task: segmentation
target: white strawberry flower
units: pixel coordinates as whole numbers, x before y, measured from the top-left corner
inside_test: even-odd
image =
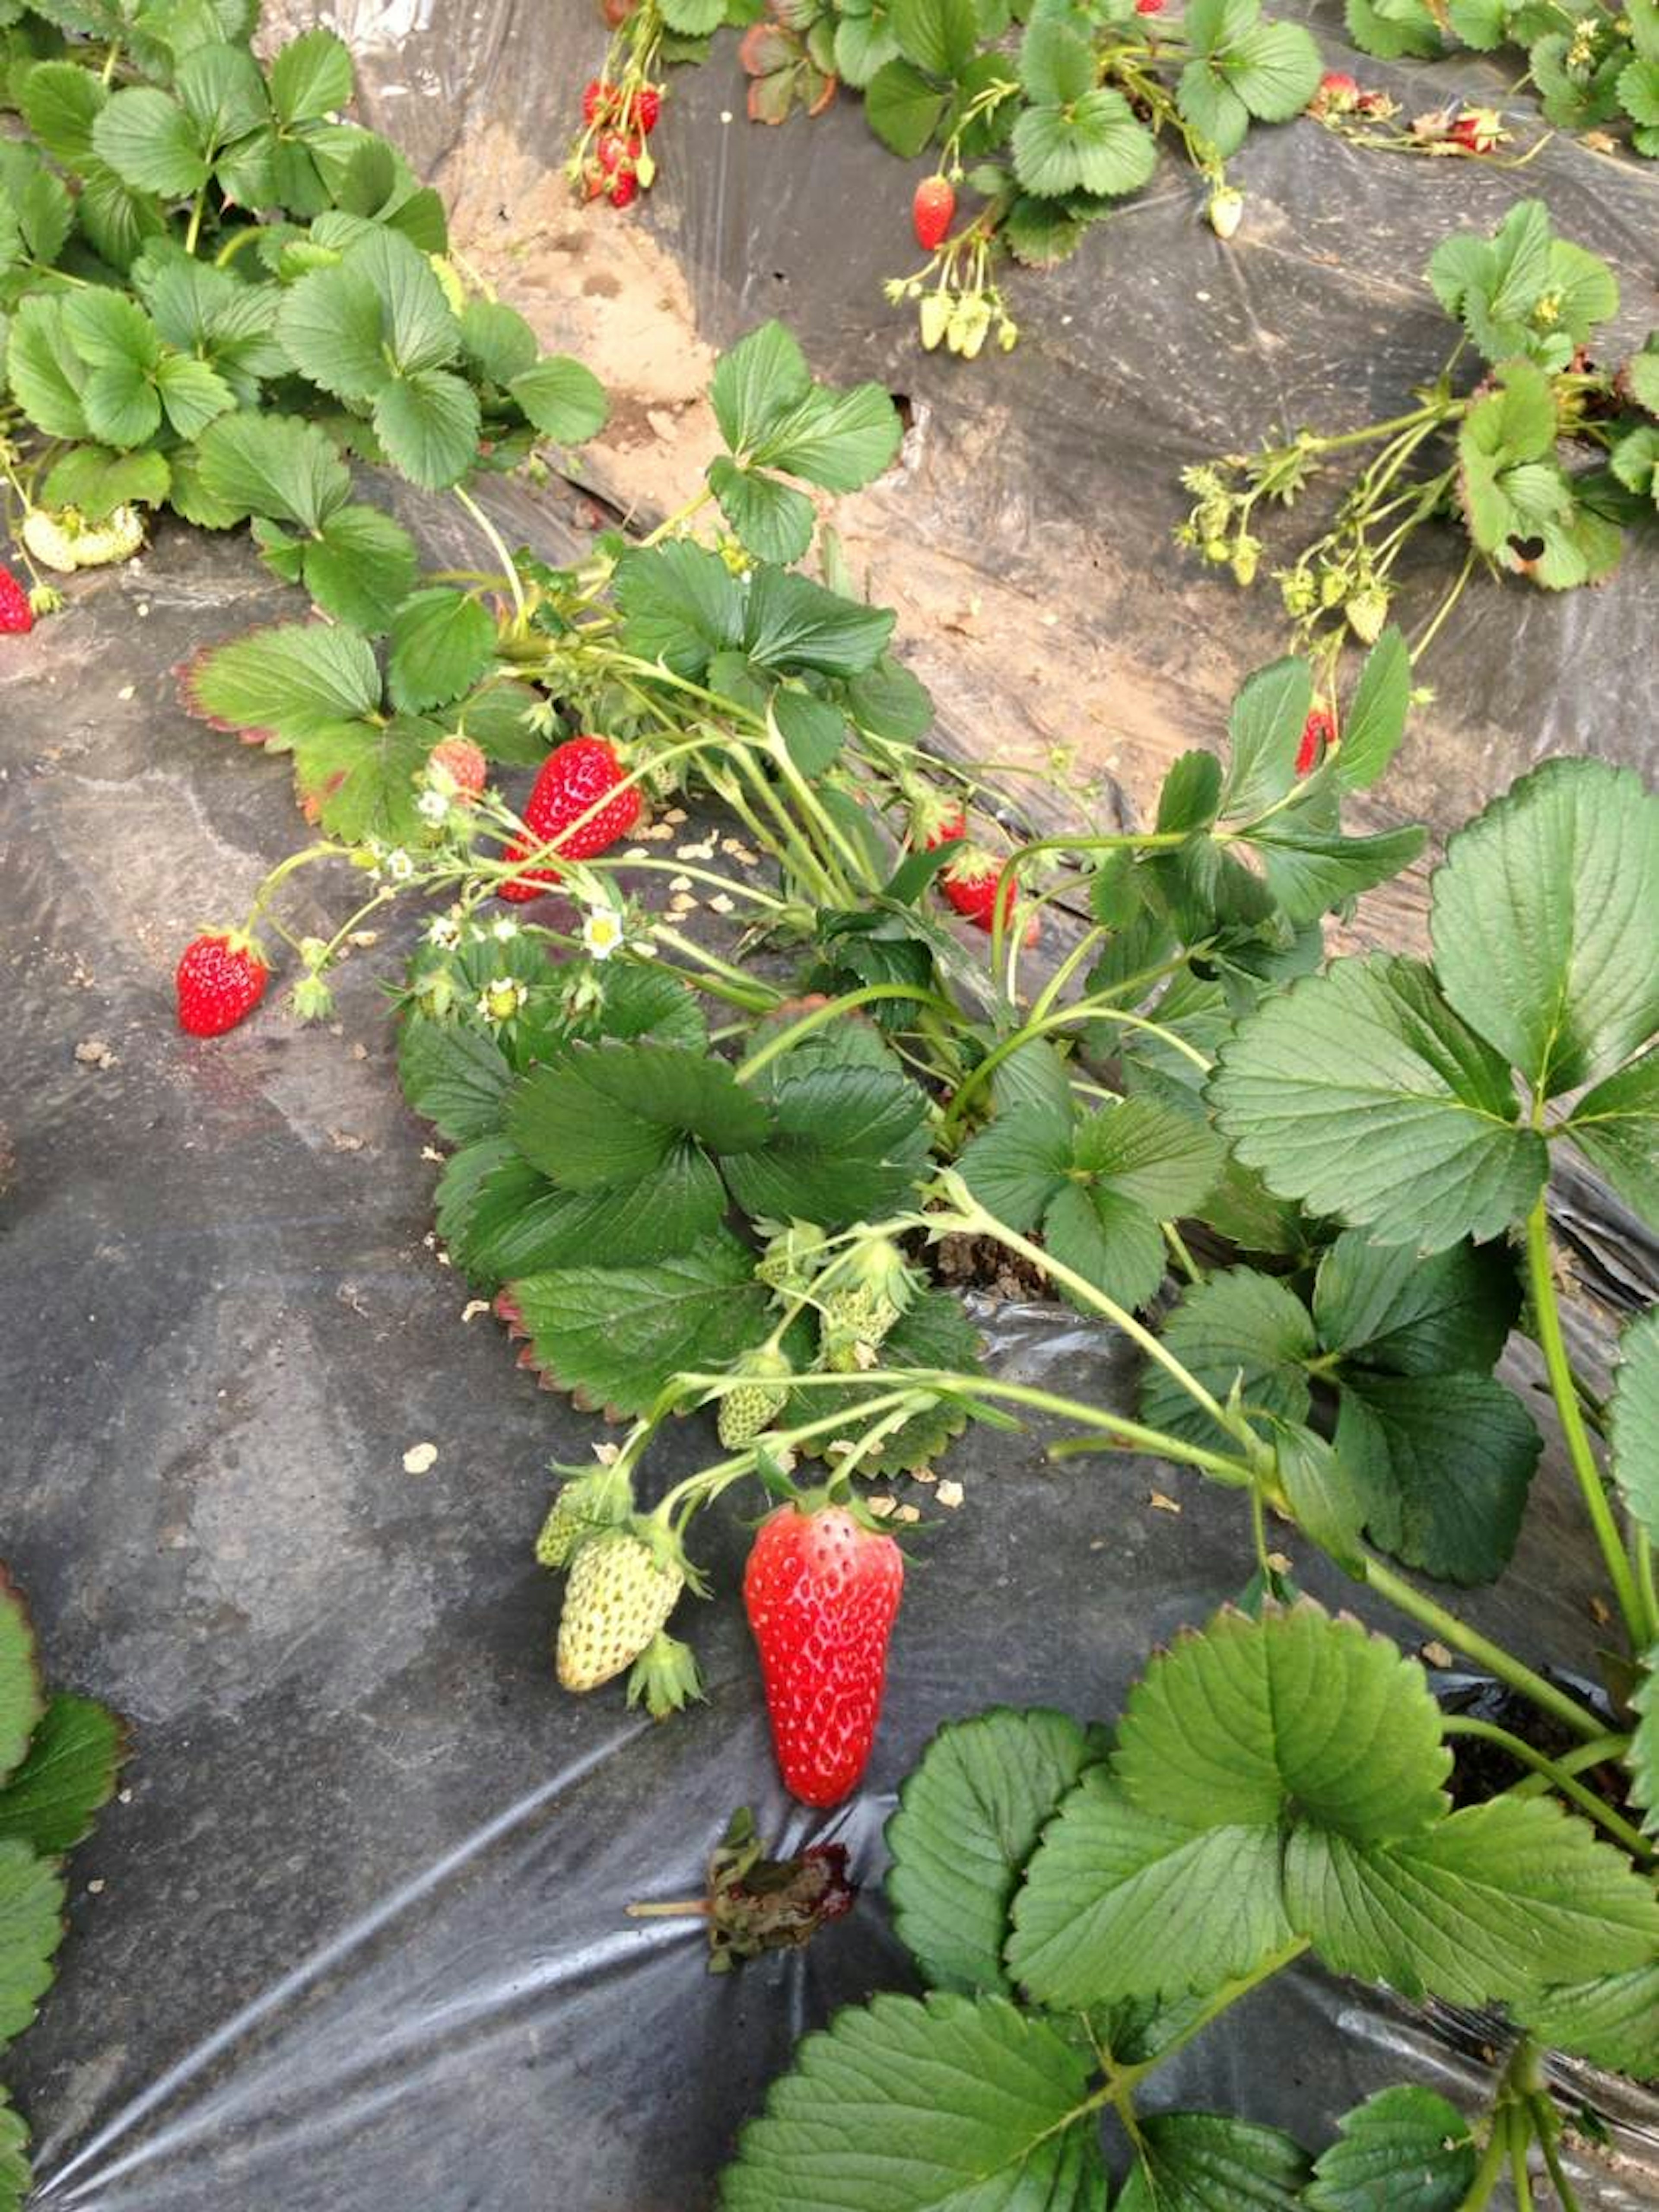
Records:
[[[584,947],[591,957],[599,962],[608,959],[626,944],[623,920],[615,909],[606,905],[591,908],[583,922],[581,933]]]
[[[489,934],[497,943],[507,943],[516,939],[520,934],[520,925],[509,916],[497,916],[491,922]]]
[[[434,946],[447,950],[455,948],[461,942],[461,927],[459,917],[451,913],[434,917],[428,924],[425,933],[427,941]]]
[[[416,811],[424,821],[435,826],[442,824],[447,818],[450,809],[450,799],[443,792],[434,787],[422,791],[416,800]]]
[[[529,998],[528,988],[520,981],[508,976],[496,976],[485,987],[477,1001],[477,1011],[483,1018],[498,1024],[510,1019],[520,1011]]]
[[[400,847],[386,852],[382,864],[385,872],[394,882],[404,882],[409,880],[414,873],[414,862],[408,852]]]

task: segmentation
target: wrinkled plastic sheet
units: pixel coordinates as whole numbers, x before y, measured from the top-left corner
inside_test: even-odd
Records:
[[[881,1829],[897,1784],[939,1723],[997,1701],[1110,1716],[1155,1642],[1206,1616],[1244,1579],[1249,1545],[1237,1503],[1128,1453],[1049,1468],[1037,1437],[972,1435],[952,1456],[966,1502],[915,1547],[883,1729],[865,1787],[832,1815],[808,1816],[776,1784],[735,1589],[747,1532],[717,1512],[697,1532],[718,1599],[692,1611],[709,1703],[659,1729],[626,1711],[618,1689],[575,1701],[553,1688],[549,1654],[558,1587],[529,1559],[551,1459],[582,1459],[597,1430],[537,1387],[431,1248],[425,1133],[398,1102],[386,1007],[367,961],[345,971],[337,1036],[264,1019],[212,1044],[180,1041],[170,1024],[170,969],[189,927],[233,912],[296,836],[285,770],[184,720],[168,672],[192,647],[293,608],[240,544],[167,529],[139,567],[83,580],[73,613],[0,664],[0,890],[11,1003],[0,1106],[19,1156],[4,1221],[5,1555],[33,1600],[56,1677],[109,1699],[136,1725],[127,1788],[72,1863],[71,1930],[48,2007],[8,2065],[36,2131],[41,2206],[88,2212],[694,2212],[799,2034],[875,1989],[913,1985],[880,1903]],[[1177,588],[1160,552],[1171,465],[1194,441],[1235,437],[1240,396],[1359,404],[1398,384],[1421,306],[1394,276],[1355,300],[1335,248],[1383,268],[1382,232],[1410,235],[1412,266],[1449,217],[1541,188],[1566,228],[1623,259],[1639,302],[1653,185],[1556,142],[1518,180],[1358,159],[1311,131],[1266,135],[1243,170],[1289,227],[1198,302],[1158,313],[1102,280],[1062,270],[1024,305],[1022,349],[971,385],[919,356],[839,273],[787,300],[825,374],[890,368],[934,411],[931,459],[910,488],[921,529],[978,531],[978,558],[1040,569],[1111,494],[1097,618],[1180,668],[1196,632],[1238,608]],[[1461,811],[1531,755],[1571,743],[1632,759],[1653,747],[1652,574],[1632,569],[1603,593],[1499,602],[1441,679],[1459,702],[1443,791]],[[1283,2125],[1316,2148],[1341,2110],[1391,2081],[1423,2080],[1476,2109],[1493,2031],[1298,1970],[1266,1987],[1170,2064],[1159,2095]],[[895,264],[896,241],[843,216],[869,157],[856,117],[837,114],[795,155],[789,134],[726,132],[718,231],[712,184],[688,162],[653,213],[684,256],[716,336],[753,319],[760,270]],[[569,100],[599,40],[559,8],[438,14],[368,50],[370,73],[437,71],[440,93],[383,118],[429,159],[488,102],[514,110],[556,159]],[[864,1896],[809,1949],[708,1978],[696,1923],[629,1922],[628,1901],[696,1894],[707,1850],[744,1802],[775,1844],[845,1839]],[[1512,1572],[1467,1610],[1529,1661],[1594,1676],[1595,1571],[1553,1451]],[[991,1353],[1000,1371],[1127,1405],[1133,1379],[1121,1347],[1047,1309],[998,1316]],[[1659,2109],[1650,2096],[1571,2068],[1566,2085],[1614,2122],[1613,2160],[1574,2158],[1584,2203],[1621,2212],[1659,2200]],[[1652,1292],[1651,1252],[1583,1184],[1564,1192],[1565,1225],[1612,1306]],[[1167,177],[1104,240],[1162,298],[1192,243],[1189,185]],[[953,464],[948,428],[982,404],[1008,410],[1002,480]],[[559,497],[507,500],[502,520],[553,558],[570,545]],[[695,1419],[664,1439],[651,1471],[665,1484],[708,1455],[711,1435]],[[1334,1605],[1350,1588],[1291,1544],[1297,1576]],[[294,922],[320,925],[331,888],[300,879]],[[1606,1355],[1607,1322],[1586,1309],[1575,1322],[1586,1356]],[[691,81],[682,128],[726,95]],[[439,1448],[428,1474],[402,1468],[418,1442]]]

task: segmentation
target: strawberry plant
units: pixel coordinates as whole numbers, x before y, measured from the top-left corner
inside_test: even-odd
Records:
[[[1619,286],[1607,262],[1553,234],[1542,202],[1516,204],[1489,239],[1454,233],[1434,251],[1427,281],[1462,335],[1437,376],[1412,394],[1412,407],[1382,422],[1328,434],[1305,428],[1249,454],[1230,454],[1187,469],[1182,479],[1196,501],[1176,538],[1249,586],[1267,550],[1258,531],[1258,508],[1291,505],[1323,471],[1369,453],[1345,488],[1329,526],[1273,574],[1299,642],[1335,654],[1346,634],[1373,642],[1390,613],[1396,565],[1422,526],[1454,519],[1469,539],[1461,569],[1418,641],[1419,653],[1438,632],[1477,565],[1556,591],[1602,580],[1620,563],[1628,536],[1652,529],[1659,489],[1659,332],[1623,366],[1601,366],[1593,356],[1598,331],[1619,309]],[[1453,378],[1470,349],[1485,367],[1470,390],[1459,392]]]
[[[64,1856],[89,1832],[94,1814],[111,1797],[125,1750],[125,1729],[112,1714],[94,1701],[43,1688],[36,1638],[23,1598],[0,1569],[0,2051],[28,2027],[54,1977],[53,1960],[65,1931]],[[31,2191],[27,2127],[0,2085],[0,2212],[19,2212]]]
[[[1450,0],[1446,7],[1431,6],[1427,0],[1346,0],[1346,20],[1349,34],[1362,50],[1382,58],[1436,59],[1462,48],[1486,53],[1516,46],[1527,51],[1527,76],[1538,95],[1545,119],[1558,129],[1583,132],[1610,151],[1613,130],[1639,155],[1659,157],[1659,12],[1650,0],[1614,7],[1598,0],[1576,0],[1571,7],[1538,3],[1538,0]]]
[[[598,83],[625,97],[669,59],[701,58],[720,23],[748,24],[740,51],[752,119],[779,125],[796,108],[817,114],[842,83],[861,94],[870,129],[889,151],[907,161],[936,148],[936,174],[918,188],[914,220],[925,264],[886,287],[890,301],[916,303],[922,343],[973,358],[991,337],[1010,348],[1018,336],[996,275],[1008,259],[1033,269],[1053,267],[1075,253],[1087,230],[1152,179],[1160,137],[1178,148],[1203,179],[1208,218],[1219,236],[1236,232],[1244,202],[1224,173],[1254,121],[1284,122],[1299,114],[1319,87],[1318,48],[1303,25],[1265,21],[1258,0],[1193,0],[1176,21],[1134,0],[1047,0],[1029,7],[1000,0],[781,0],[757,21],[754,0],[639,0],[618,30]],[[573,184],[590,197],[605,187],[593,155],[595,126],[584,102],[584,125],[567,165]],[[959,191],[975,204],[954,232]]]

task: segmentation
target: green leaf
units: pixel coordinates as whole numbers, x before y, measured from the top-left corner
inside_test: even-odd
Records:
[[[1659,1029],[1659,961],[1632,958],[1659,908],[1659,804],[1635,772],[1590,759],[1559,759],[1522,778],[1452,839],[1431,890],[1431,927],[1440,983],[1451,1006],[1522,1073],[1534,1093],[1548,1098],[1607,1075]]]
[[[17,103],[32,137],[67,170],[78,173],[93,150],[93,124],[108,100],[108,93],[94,71],[70,61],[46,61],[30,69],[15,91]]]
[[[895,1367],[972,1375],[981,1372],[979,1335],[957,1297],[946,1291],[923,1291],[894,1325],[882,1346],[883,1358]],[[929,1466],[967,1426],[969,1415],[959,1398],[940,1396],[860,1460],[860,1473],[867,1477],[890,1475]],[[821,1386],[794,1392],[785,1418],[792,1425],[818,1419],[844,1408],[850,1421],[869,1397],[867,1389],[854,1382],[843,1392]],[[807,1449],[820,1457],[832,1437],[828,1434],[810,1443]]]
[[[810,544],[817,518],[813,505],[805,494],[759,471],[740,466],[723,456],[718,456],[708,465],[707,478],[723,515],[746,550],[760,559],[787,564],[803,557]]]
[[[1208,1092],[1223,1132],[1275,1193],[1350,1224],[1369,1226],[1377,1240],[1437,1252],[1469,1235],[1481,1241],[1502,1233],[1527,1212],[1547,1174],[1545,1139],[1518,1123],[1519,1107],[1506,1066],[1441,999],[1427,970],[1409,959],[1376,956],[1343,959],[1263,1005],[1222,1048]]]
[[[923,736],[933,722],[932,699],[921,682],[894,659],[884,654],[869,670],[859,672],[847,682],[846,705],[862,729],[895,742],[911,743]]]
[[[804,399],[769,427],[755,452],[756,460],[831,491],[848,493],[870,483],[890,465],[899,449],[903,428],[890,396],[880,384],[866,383],[838,391],[815,385]]]
[[[12,394],[33,425],[50,437],[78,440],[89,435],[83,400],[88,373],[65,328],[64,302],[58,296],[37,294],[22,299],[12,320],[7,339],[6,372]]]
[[[1407,1565],[1466,1586],[1493,1580],[1512,1556],[1542,1440],[1528,1413],[1513,1393],[1488,1374],[1464,1373],[1400,1376],[1345,1370],[1335,1442],[1339,1456],[1363,1500],[1366,1526],[1377,1546]]]
[[[1271,1423],[1277,1475],[1297,1527],[1346,1573],[1358,1580],[1364,1580],[1365,1563],[1358,1544],[1364,1518],[1363,1497],[1350,1462],[1317,1433],[1301,1425]]]
[[[642,1043],[581,1048],[560,1066],[538,1068],[523,1080],[509,1106],[506,1127],[519,1148],[562,1189],[583,1190],[630,1181],[659,1166],[683,1140],[691,1139],[721,1154],[750,1151],[766,1141],[771,1124],[766,1107],[739,1085],[726,1063],[664,1046]]]
[[[721,2181],[720,2212],[845,2212],[848,2207],[880,2204],[884,2212],[1095,2212],[1107,2191],[1095,2114],[1087,2097],[1091,2059],[1055,2028],[1002,2000],[940,1994],[921,2000],[883,1994],[864,2008],[849,2008],[799,2045],[792,2069],[773,2086],[762,2116],[747,2125]]]
[[[1545,1985],[1576,1975],[1626,1972],[1659,1945],[1659,1899],[1620,1853],[1595,1840],[1595,1830],[1548,1800],[1500,1797],[1458,1811],[1422,1836],[1392,1844],[1362,1846],[1340,1835],[1297,1827],[1285,1845],[1285,1889],[1291,1917],[1332,1971],[1387,1983],[1409,1998],[1431,1993],[1453,2003],[1524,2002]]]
[[[398,1030],[398,1076],[410,1109],[433,1123],[442,1135],[460,1145],[495,1133],[501,1128],[507,1097],[513,1079],[511,1066],[497,1042],[464,1020],[434,1021],[416,1011],[405,1014]]]
[[[252,52],[246,47],[219,42],[198,46],[181,58],[174,75],[174,93],[198,128],[204,149],[217,151],[268,123],[270,112],[264,77]]]
[[[1659,1543],[1659,1307],[1654,1307],[1626,1324],[1620,1341],[1620,1361],[1610,1402],[1610,1434],[1614,1474],[1628,1510],[1654,1542]]]
[[[1340,2118],[1340,2137],[1319,2157],[1303,2201],[1310,2212],[1458,2212],[1474,2179],[1477,2160],[1468,2123],[1449,2101],[1423,2087],[1402,2086],[1387,2088]]]
[[[7,2090],[0,2084],[0,2212],[23,2212],[23,2207],[33,2189],[33,2175],[27,2154],[31,2131],[10,2105]]]
[[[1285,122],[1301,113],[1318,88],[1322,66],[1318,48],[1306,27],[1297,23],[1259,21],[1231,42],[1224,52],[1225,80],[1231,91],[1255,118],[1269,122]]]
[[[374,404],[374,425],[389,462],[413,483],[428,489],[443,489],[464,478],[477,458],[480,413],[477,393],[464,380],[442,369],[422,369],[397,378],[381,387]]]
[[[199,654],[189,665],[183,684],[188,710],[225,731],[287,744],[330,726],[379,710],[381,696],[380,673],[368,642],[351,631],[311,624],[290,624],[253,631]]]
[[[1118,2201],[1118,2212],[1297,2212],[1304,2202],[1300,2191],[1310,2171],[1306,2155],[1292,2139],[1276,2130],[1227,2116],[1170,2111],[1148,2116],[1142,2125],[1139,2154]]]
[[[419,558],[410,534],[392,516],[366,504],[349,504],[330,514],[314,541],[305,548],[302,567],[305,586],[317,607],[343,623],[375,635],[384,632],[416,581]]]
[[[836,24],[834,55],[836,76],[854,90],[865,89],[880,68],[897,57],[898,48],[885,14],[878,16],[872,13],[868,15],[842,15]]]
[[[1293,1821],[1370,1844],[1408,1838],[1432,1826],[1444,1814],[1451,1754],[1442,1747],[1440,1717],[1420,1668],[1350,1618],[1335,1619],[1306,1601],[1256,1620],[1224,1610],[1200,1633],[1188,1632],[1152,1661],[1125,1705],[1113,1765],[1115,1782],[1138,1809],[1194,1832]]]
[[[717,362],[710,386],[709,398],[722,438],[732,456],[746,454],[760,443],[769,428],[805,399],[813,385],[811,372],[797,340],[776,320],[762,325],[726,350]]]
[[[1304,1307],[1287,1286],[1273,1278],[1243,1267],[1214,1271],[1206,1283],[1188,1289],[1161,1333],[1167,1349],[1223,1402],[1237,1389],[1244,1407],[1295,1424],[1306,1421],[1311,1404],[1306,1364],[1319,1350],[1314,1326]],[[1219,1433],[1213,1421],[1162,1366],[1153,1362],[1143,1370],[1140,1395],[1142,1418],[1151,1425],[1216,1449]]]
[[[865,118],[871,130],[890,150],[907,161],[922,153],[944,116],[949,103],[947,94],[935,88],[908,62],[896,58],[876,71],[865,94]]]
[[[74,506],[92,523],[105,521],[116,507],[130,503],[158,506],[167,500],[172,478],[167,459],[153,450],[121,454],[98,446],[80,446],[64,453],[51,470],[40,495],[45,505],[54,509]]]
[[[1063,1186],[1072,1166],[1076,1128],[1068,1106],[1031,1103],[1017,1105],[998,1115],[961,1154],[957,1166],[973,1196],[1000,1221],[1018,1233],[1027,1234],[1037,1227],[1048,1204]]]
[[[1295,780],[1295,761],[1312,700],[1312,674],[1304,659],[1284,659],[1249,676],[1236,696],[1229,720],[1230,763],[1219,802],[1219,812],[1233,820],[1254,816],[1285,796]]]
[[[331,441],[318,425],[297,416],[243,411],[222,416],[204,431],[198,444],[201,480],[213,497],[242,515],[258,514],[314,532],[350,497],[350,474]]]
[[[353,69],[349,52],[343,41],[325,28],[315,27],[284,45],[272,58],[269,75],[270,105],[283,125],[320,120],[349,103],[353,91]]]
[[[504,387],[534,368],[540,350],[532,325],[516,310],[500,301],[476,300],[468,302],[460,314],[461,348],[465,358],[483,380]]]
[[[1249,113],[1243,100],[1233,92],[1222,73],[1203,57],[1194,57],[1182,69],[1176,88],[1176,106],[1182,116],[1221,158],[1225,159],[1238,150],[1249,131]]]
[[[32,1736],[46,1710],[35,1639],[24,1600],[0,1567],[0,1781],[11,1775],[26,1756]]]
[[[418,837],[423,826],[416,808],[416,781],[440,732],[434,725],[395,720],[387,722],[344,721],[325,724],[295,738],[296,789],[310,818],[315,818],[327,834],[353,843],[373,838],[394,845]]]
[[[495,658],[497,640],[495,619],[478,600],[449,586],[434,586],[415,592],[396,611],[391,628],[386,683],[393,702],[402,710],[413,713],[451,704],[476,684]]]
[[[1520,1287],[1510,1253],[1501,1243],[1478,1248],[1464,1242],[1425,1257],[1406,1247],[1374,1246],[1360,1231],[1347,1231],[1336,1239],[1321,1261],[1311,1304],[1322,1346],[1350,1364],[1402,1376],[1434,1376],[1455,1370],[1488,1371],[1494,1365],[1519,1313]]]
[[[210,422],[235,408],[234,396],[223,379],[204,362],[172,354],[160,362],[155,374],[155,386],[169,423],[179,437],[188,440],[198,436]]]
[[[1087,40],[1063,21],[1039,14],[1030,22],[1019,46],[1018,65],[1019,82],[1030,101],[1045,106],[1060,106],[1079,100],[1093,88],[1097,78],[1094,53]]]
[[[918,1085],[896,1071],[878,1066],[822,1066],[792,1074],[786,1062],[770,1096],[774,1127],[758,1139],[746,1133],[743,1151],[720,1161],[726,1182],[739,1204],[752,1216],[811,1220],[826,1227],[881,1218],[903,1203],[922,1176],[927,1161],[927,1099]]]
[[[892,32],[905,58],[930,76],[953,79],[959,76],[974,56],[978,44],[978,19],[974,0],[893,0],[890,18]]]
[[[850,676],[872,667],[888,646],[896,622],[895,613],[845,599],[805,578],[770,566],[763,566],[751,574],[741,641],[750,659],[761,668],[810,668],[829,676]]]
[[[15,1837],[45,1856],[68,1851],[88,1832],[94,1813],[111,1798],[124,1750],[123,1729],[112,1713],[97,1702],[65,1692],[52,1697],[36,1729],[26,1760],[11,1773],[0,1792],[0,1841]]]
[[[1015,173],[1026,190],[1046,198],[1079,190],[1113,197],[1135,191],[1148,181],[1157,164],[1157,145],[1121,94],[1103,87],[1089,92],[1066,107],[1028,106],[1015,123],[1012,141]]]
[[[1551,1988],[1525,2001],[1525,2021],[1553,2048],[1581,2052],[1600,2064],[1646,2081],[1659,2079],[1659,2048],[1653,2033],[1653,2021],[1659,2010],[1659,1959],[1623,1972]]]
[[[391,380],[393,373],[385,354],[380,295],[363,269],[343,264],[313,269],[292,285],[280,309],[277,328],[280,342],[301,374],[334,397],[350,402],[371,401]]]
[[[567,357],[550,356],[512,380],[509,392],[535,428],[558,445],[572,447],[588,441],[604,428],[610,408],[603,386],[584,365]]]
[[[770,1292],[753,1278],[753,1253],[722,1230],[686,1253],[635,1267],[582,1267],[527,1276],[514,1284],[514,1291],[537,1362],[559,1387],[571,1393],[580,1405],[609,1407],[623,1417],[644,1413],[678,1374],[723,1368],[766,1336]]]
[[[932,1986],[969,1993],[1012,1991],[1002,1963],[1012,1899],[1043,1828],[1084,1771],[1101,1756],[1101,1744],[1068,1717],[1050,1711],[994,1708],[967,1721],[948,1724],[935,1735],[900,1790],[898,1808],[887,1824],[884,1838],[892,1860],[885,1887],[896,1930]]]
[[[138,191],[175,199],[197,191],[207,182],[210,168],[198,126],[178,103],[160,89],[141,86],[116,91],[92,123],[92,141],[97,155],[125,183]]]
[[[619,557],[615,574],[616,599],[623,617],[623,634],[627,650],[650,662],[659,661],[677,674],[695,678],[702,677],[714,653],[741,646],[744,639],[744,601],[738,582],[716,553],[679,540],[653,548],[631,548]]]
[[[1291,1939],[1280,1896],[1279,1833],[1264,1826],[1215,1827],[1201,1833],[1138,1810],[1102,1769],[1086,1771],[1044,1834],[1013,1905],[1014,1931],[1006,1950],[1010,1972],[1038,2002],[1055,2009],[1081,2009],[1122,1997],[1178,1996],[1249,1972]]]
[[[0,2045],[15,2038],[33,2022],[39,2000],[53,1980],[51,1961],[64,1934],[64,1885],[52,1860],[38,1857],[25,1841],[15,1837],[0,1838]]]
[[[1427,842],[1425,830],[1414,824],[1361,837],[1307,829],[1285,813],[1246,833],[1247,842],[1261,859],[1266,883],[1285,917],[1294,925],[1305,925],[1400,873],[1419,857]]]
[[[1622,1756],[1630,1778],[1630,1801],[1645,1813],[1641,1825],[1647,1833],[1659,1833],[1659,1644],[1653,1644],[1642,1657],[1642,1676],[1629,1698],[1630,1709],[1638,1717],[1628,1749]]]
[[[1050,1202],[1043,1219],[1043,1241],[1054,1262],[1085,1279],[1120,1306],[1131,1310],[1151,1303],[1164,1273],[1164,1244],[1157,1220],[1143,1207],[1103,1182],[1085,1189],[1069,1183]],[[1091,1310],[1083,1297],[1061,1283],[1060,1293],[1083,1310]]]
[[[817,781],[841,756],[849,732],[846,719],[837,708],[804,691],[780,688],[771,701],[772,716],[797,769],[811,781]]]
[[[1403,634],[1392,625],[1385,629],[1368,655],[1341,735],[1334,771],[1336,782],[1346,790],[1370,788],[1387,769],[1402,742],[1410,708],[1412,662]]]

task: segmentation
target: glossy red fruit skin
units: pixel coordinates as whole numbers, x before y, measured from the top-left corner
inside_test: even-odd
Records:
[[[255,950],[225,933],[206,933],[191,941],[179,959],[175,977],[178,1021],[185,1033],[202,1037],[219,1036],[238,1025],[260,1003],[267,986],[270,970]]]
[[[1329,71],[1322,76],[1318,90],[1328,105],[1345,106],[1357,103],[1359,94],[1358,81],[1346,72]]]
[[[888,1645],[902,1591],[903,1557],[892,1537],[861,1527],[845,1509],[830,1505],[805,1512],[792,1503],[770,1515],[757,1530],[744,1574],[744,1607],[758,1651],[778,1766],[785,1785],[799,1802],[822,1809],[837,1804],[856,1787],[868,1763],[882,1705]]]
[[[955,210],[956,195],[949,181],[941,176],[937,175],[923,179],[915,188],[912,208],[913,228],[919,246],[929,253],[936,250],[947,235]]]
[[[611,204],[617,209],[626,209],[637,197],[639,183],[636,173],[629,167],[618,169],[612,177],[607,194]]]
[[[661,93],[658,88],[647,85],[632,97],[629,117],[630,126],[637,131],[647,135],[655,129],[661,110]]]
[[[926,836],[924,841],[925,849],[931,851],[944,844],[965,836],[967,825],[964,814],[959,809],[945,815]]]
[[[614,131],[606,131],[600,135],[596,143],[595,155],[600,167],[608,175],[613,175],[625,164],[631,165],[638,157],[641,149],[640,138]]]
[[[1158,15],[1162,12],[1166,3],[1166,0],[1135,0],[1135,12],[1143,16]]]
[[[571,859],[586,860],[599,854],[634,827],[642,805],[637,784],[617,789],[625,775],[611,743],[600,736],[581,735],[556,748],[543,765],[524,811],[524,820],[539,843],[558,837],[560,851]],[[501,884],[496,895],[516,903],[535,899],[558,878],[557,868],[548,866]],[[615,797],[565,837],[559,834],[613,790]],[[535,846],[514,842],[501,856],[510,861],[523,859]]]
[[[27,591],[9,570],[0,566],[0,635],[26,635],[33,629],[34,618]]]
[[[589,81],[584,91],[582,100],[583,120],[590,125],[608,116],[613,107],[616,97],[616,88],[608,82],[596,79]]]
[[[1310,774],[1318,764],[1327,746],[1334,741],[1336,732],[1331,717],[1326,710],[1316,708],[1308,715],[1302,735],[1295,765],[1295,773],[1297,778]]]
[[[946,897],[957,911],[988,932],[993,928],[999,872],[988,869],[955,874],[948,866],[941,872],[939,882]],[[1012,878],[1008,879],[1001,899],[1005,925],[1012,911],[1017,892]]]

